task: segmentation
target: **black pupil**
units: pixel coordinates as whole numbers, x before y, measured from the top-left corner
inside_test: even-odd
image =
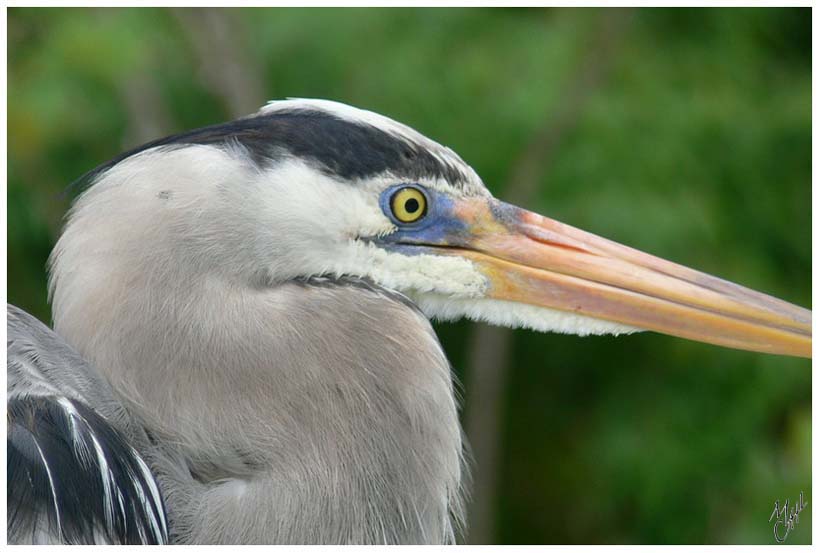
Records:
[[[418,200],[414,198],[406,200],[404,208],[408,213],[412,214],[418,211],[420,206]]]

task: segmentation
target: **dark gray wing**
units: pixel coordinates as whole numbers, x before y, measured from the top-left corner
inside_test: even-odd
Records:
[[[92,543],[167,544],[168,534],[164,504],[155,479],[138,450],[148,446],[146,434],[131,417],[96,370],[54,332],[32,316],[16,307],[7,305],[8,432],[7,437],[7,502],[9,543]]]

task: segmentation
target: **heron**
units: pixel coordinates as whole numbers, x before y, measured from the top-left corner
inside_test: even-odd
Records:
[[[811,311],[642,252],[495,199],[474,170],[450,149],[383,115],[328,100],[291,99],[272,102],[247,117],[163,138],[127,152],[88,173],[49,260],[49,294],[53,309],[53,330],[20,309],[8,305],[8,530],[11,543],[454,543],[464,528],[468,465],[450,365],[429,321],[463,318],[516,328],[583,335],[653,331],[716,345],[771,354],[811,357]]]

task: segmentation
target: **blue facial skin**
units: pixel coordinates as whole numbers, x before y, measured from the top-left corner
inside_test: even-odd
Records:
[[[456,217],[454,213],[454,202],[449,196],[414,183],[401,183],[385,189],[380,196],[380,206],[387,217],[397,226],[398,230],[386,236],[371,239],[376,243],[387,249],[400,252],[406,255],[414,255],[425,253],[423,246],[432,246],[463,245],[463,240],[458,239],[465,237],[468,232],[467,225]],[[414,223],[404,223],[395,218],[390,207],[391,199],[396,192],[404,187],[411,187],[421,192],[427,199],[427,213]]]

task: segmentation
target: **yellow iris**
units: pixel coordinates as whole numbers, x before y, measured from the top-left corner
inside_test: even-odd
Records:
[[[404,223],[411,223],[420,219],[426,212],[426,198],[422,192],[415,188],[411,187],[405,187],[397,191],[391,198],[391,210],[396,219]]]

